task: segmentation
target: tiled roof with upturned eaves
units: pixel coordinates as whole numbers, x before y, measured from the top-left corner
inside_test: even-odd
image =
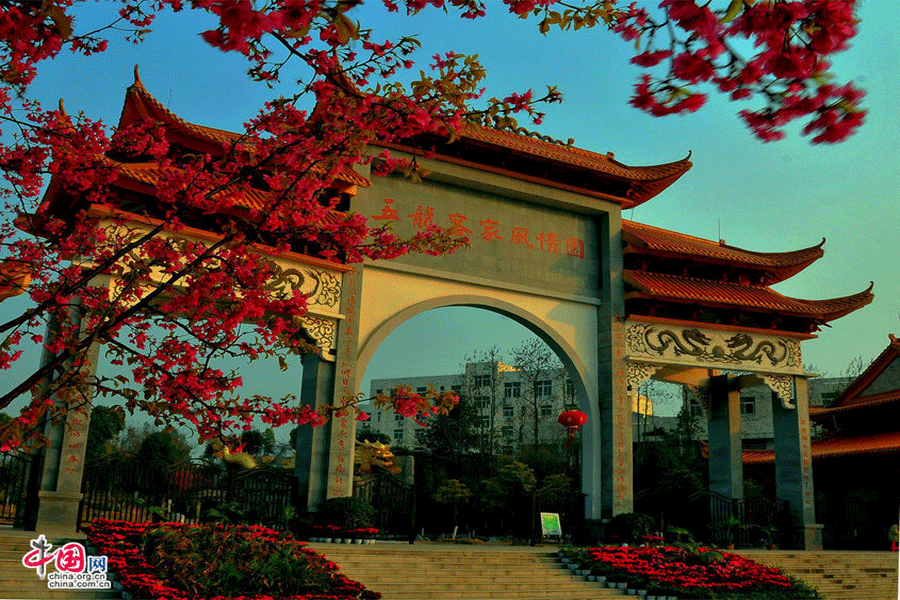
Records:
[[[767,287],[723,281],[715,281],[675,275],[631,270],[624,270],[624,280],[633,289],[625,294],[626,301],[633,298],[648,298],[660,301],[700,305],[712,308],[725,308],[733,310],[746,310],[805,318],[822,323],[837,319],[866,305],[872,301],[871,284],[868,289],[850,296],[823,300],[804,300],[787,297]]]
[[[784,280],[799,272],[823,256],[824,239],[817,245],[795,251],[774,253],[754,252],[717,242],[627,220],[622,221],[622,231],[625,254],[642,254],[671,259],[683,259],[691,261],[730,266],[751,271],[767,273],[766,281],[770,284]]]

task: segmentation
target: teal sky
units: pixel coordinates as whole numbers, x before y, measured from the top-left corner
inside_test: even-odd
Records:
[[[540,132],[560,139],[575,138],[577,146],[597,152],[614,152],[617,159],[632,166],[676,161],[692,151],[693,169],[662,194],[623,216],[649,224],[757,251],[787,251],[811,246],[826,238],[825,257],[775,289],[793,298],[816,299],[854,294],[875,281],[873,304],[834,323],[802,346],[805,360],[822,372],[838,376],[854,357],[874,358],[886,345],[888,333],[900,333],[900,280],[898,276],[900,170],[897,166],[900,101],[900,51],[895,39],[900,19],[894,2],[863,0],[859,8],[860,30],[852,48],[838,56],[834,68],[840,81],[855,80],[866,90],[867,121],[856,135],[843,144],[813,146],[793,128],[786,140],[766,145],[754,139],[735,114],[752,103],[731,103],[711,92],[707,106],[690,116],[653,118],[627,105],[638,70],[627,63],[633,47],[601,29],[539,35],[535,24],[506,15],[499,1],[489,0],[489,17],[471,22],[430,10],[415,18],[387,14],[372,0],[356,16],[378,41],[416,33],[424,47],[414,58],[424,67],[432,54],[449,50],[479,54],[488,74],[487,97],[533,88],[536,93],[556,84],[566,97],[563,104],[548,107]],[[67,110],[115,124],[136,63],[148,90],[186,121],[237,131],[275,91],[247,79],[244,59],[209,49],[196,34],[212,25],[205,15],[163,13],[145,43],[136,46],[113,38],[108,52],[87,58],[67,54],[43,66],[31,94],[49,106],[64,98]],[[372,378],[454,372],[472,351],[496,345],[512,349],[530,334],[510,321],[483,311],[445,309],[422,315],[399,328],[379,349],[362,383]],[[295,374],[265,372],[249,378],[258,391],[293,392]],[[79,14],[75,28],[87,28],[109,16],[107,6],[90,3]],[[0,304],[0,314],[16,310],[19,301]],[[11,381],[18,369],[0,374],[0,379]]]

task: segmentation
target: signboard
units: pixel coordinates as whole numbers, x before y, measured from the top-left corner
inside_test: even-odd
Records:
[[[548,513],[540,512],[540,518],[543,537],[557,537],[561,538],[562,534],[559,513]]]
[[[469,237],[470,247],[437,258],[410,254],[393,260],[406,264],[474,276],[496,281],[519,284],[561,293],[597,296],[600,283],[600,255],[597,225],[591,217],[431,180],[416,184],[399,177],[379,177],[364,198],[355,199],[354,209],[368,217],[370,226],[389,224],[400,236],[410,236],[433,225],[451,228],[459,235]]]

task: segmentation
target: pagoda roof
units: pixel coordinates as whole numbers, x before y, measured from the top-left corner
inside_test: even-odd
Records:
[[[650,166],[628,166],[616,160],[611,152],[603,154],[575,147],[570,139],[568,144],[529,132],[522,127],[514,131],[489,127],[469,120],[452,136],[449,131],[441,135],[424,135],[402,142],[389,142],[373,141],[372,144],[411,152],[422,143],[435,146],[433,150],[440,160],[498,173],[511,177],[564,189],[617,202],[624,208],[632,208],[654,197],[691,169],[690,152],[682,160]],[[327,75],[329,80],[348,95],[362,98],[366,95],[348,77],[344,70],[339,69]],[[313,111],[314,117],[320,110],[318,106]]]
[[[888,374],[887,378],[888,384],[872,385],[892,367],[895,374],[900,370],[900,339],[889,334],[889,344],[881,353],[828,407],[810,409],[810,417],[816,419],[825,419],[831,416],[858,410],[881,406],[887,404],[900,401],[900,384],[896,383],[896,378]]]
[[[722,240],[717,242],[627,220],[622,220],[622,234],[625,244],[624,253],[646,255],[675,260],[679,259],[733,267],[765,273],[764,281],[770,285],[787,279],[801,271],[824,255],[824,238],[819,244],[795,251],[770,253],[751,251],[725,244]]]
[[[866,435],[846,436],[838,436],[826,439],[812,441],[810,445],[813,460],[854,455],[881,454],[891,454],[900,452],[900,431],[892,431]],[[775,456],[773,450],[743,450],[742,455],[743,464],[758,464],[773,463]]]
[[[625,300],[643,298],[668,302],[699,305],[714,308],[771,313],[808,319],[820,324],[836,319],[865,306],[872,301],[871,285],[866,290],[850,296],[823,300],[804,300],[787,297],[765,286],[753,285],[626,269],[623,273],[624,281],[634,289],[625,294]]]
[[[146,90],[139,76],[138,67],[134,69],[135,83],[128,88],[117,128],[122,129],[134,123],[149,119],[159,122],[165,125],[170,141],[194,150],[220,155],[227,151],[234,143],[239,143],[244,136],[242,134],[195,124],[186,121],[168,109]],[[368,188],[372,183],[366,178],[347,166],[342,170],[337,179],[343,183]]]
[[[650,199],[671,185],[691,168],[690,155],[678,161],[648,166],[629,166],[616,160],[611,152],[603,154],[513,131],[496,129],[473,123],[467,123],[459,134],[458,142],[480,144],[502,149],[507,156],[514,155],[531,157],[571,170],[589,172],[627,185],[625,196],[618,198],[624,209],[634,207]]]

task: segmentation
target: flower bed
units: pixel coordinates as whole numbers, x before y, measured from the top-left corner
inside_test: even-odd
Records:
[[[377,528],[370,527],[364,528],[348,528],[331,525],[316,525],[311,528],[310,535],[313,541],[334,539],[337,540],[343,539],[362,540],[373,540],[379,531]]]
[[[90,544],[96,547],[96,554],[108,556],[108,569],[116,574],[125,591],[137,598],[157,598],[169,600],[227,600],[234,597],[243,600],[322,600],[377,599],[381,596],[341,574],[338,566],[290,537],[265,527],[251,526],[198,525],[133,523],[103,520],[84,526]]]
[[[783,574],[777,569],[761,565],[739,555],[702,548],[664,547],[599,547],[586,549],[574,549],[568,553],[591,564],[591,572],[605,575],[612,581],[626,581],[629,588],[646,589],[649,595],[669,595],[683,598],[727,600],[820,599],[818,593],[804,584]]]

